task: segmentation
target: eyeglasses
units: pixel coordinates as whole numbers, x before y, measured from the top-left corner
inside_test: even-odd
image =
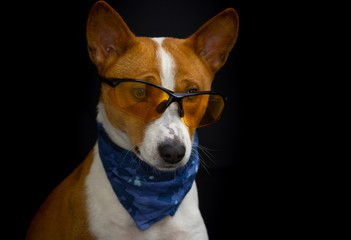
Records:
[[[149,121],[159,118],[166,109],[174,102],[178,102],[178,112],[180,117],[183,118],[184,122],[188,127],[195,128],[205,126],[214,123],[220,119],[226,101],[226,97],[222,94],[210,91],[197,92],[179,93],[174,92],[160,86],[147,82],[138,80],[126,79],[107,79],[100,77],[102,81],[112,87],[108,92],[108,96],[111,103],[121,110],[127,113],[148,121]]]

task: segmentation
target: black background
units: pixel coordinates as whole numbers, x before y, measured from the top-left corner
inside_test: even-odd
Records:
[[[291,175],[292,169],[304,163],[293,160],[295,152],[288,147],[293,140],[285,138],[297,129],[294,116],[287,111],[291,104],[285,96],[289,91],[289,79],[292,73],[281,57],[294,50],[291,44],[287,51],[284,40],[294,38],[285,32],[284,16],[289,13],[286,6],[251,3],[247,1],[110,1],[108,3],[120,14],[132,31],[138,36],[184,38],[189,36],[209,19],[228,7],[236,8],[240,19],[240,27],[238,40],[226,64],[216,75],[212,88],[230,97],[222,118],[218,123],[198,130],[201,145],[209,149],[210,159],[202,152],[203,163],[197,178],[201,210],[211,239],[226,239],[241,236],[278,236],[277,228],[290,235],[302,226],[290,224],[291,216],[295,216],[300,200],[294,193],[295,189]],[[8,133],[6,149],[9,153],[5,167],[11,174],[6,179],[6,197],[9,202],[7,206],[11,213],[8,222],[10,226],[16,226],[16,231],[10,232],[11,239],[22,239],[31,219],[45,198],[85,157],[94,144],[96,137],[96,106],[99,94],[99,84],[95,67],[91,62],[86,49],[85,26],[89,10],[95,1],[48,1],[22,4],[5,9],[12,13],[4,21],[14,22],[6,35],[8,44],[3,47],[5,51],[10,52],[11,58],[3,59],[11,64],[4,69],[3,76],[10,76],[3,88],[6,117],[4,129]]]

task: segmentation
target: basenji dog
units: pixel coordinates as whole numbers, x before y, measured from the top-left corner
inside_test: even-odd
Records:
[[[117,12],[104,1],[100,1],[94,4],[89,14],[86,29],[89,57],[96,66],[101,80],[101,96],[97,107],[98,137],[96,144],[86,158],[48,197],[38,211],[27,230],[26,240],[80,239],[129,240],[135,239],[154,240],[160,239],[201,240],[208,239],[207,231],[199,209],[196,185],[194,181],[199,162],[196,128],[216,122],[221,115],[226,99],[223,95],[212,91],[211,86],[215,74],[225,63],[238,35],[238,15],[234,9],[228,8],[211,19],[187,39],[135,37]]]

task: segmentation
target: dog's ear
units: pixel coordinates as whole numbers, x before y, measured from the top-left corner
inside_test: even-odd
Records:
[[[218,71],[224,64],[228,56],[236,41],[238,33],[239,21],[238,15],[234,9],[228,8],[211,19],[207,22],[191,36],[186,40],[186,43],[193,48],[198,55],[202,57],[205,62],[212,71],[214,73]]]
[[[98,67],[103,64],[110,59],[112,59],[119,56],[132,45],[135,40],[135,37],[118,13],[104,1],[99,1],[94,4],[90,11],[88,18],[86,31],[88,46],[88,50],[90,57],[94,64]]]

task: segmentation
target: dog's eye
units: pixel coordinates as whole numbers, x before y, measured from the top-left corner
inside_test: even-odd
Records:
[[[133,88],[132,90],[131,88],[131,93],[134,98],[138,101],[141,101],[145,99],[146,95],[145,88]]]
[[[185,97],[187,98],[185,99],[189,102],[193,102],[197,100],[196,99],[199,97],[196,95],[192,96]],[[196,88],[192,88],[194,89],[190,89],[186,92],[189,93],[194,93],[198,91]]]
[[[186,92],[189,93],[193,93],[199,91],[195,88],[191,88],[193,89],[190,89]]]

